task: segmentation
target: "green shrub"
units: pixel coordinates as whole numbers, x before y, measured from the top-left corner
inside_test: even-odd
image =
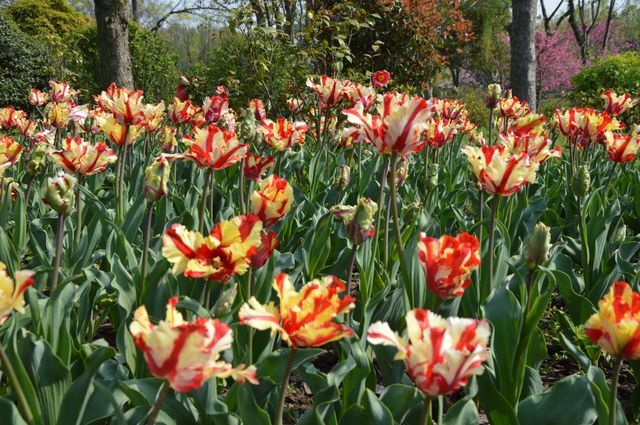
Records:
[[[22,32],[0,11],[0,61],[0,106],[10,105],[17,108],[28,108],[27,96],[31,88],[43,88],[48,87],[48,80],[53,77],[53,70],[48,64],[48,60],[45,48],[38,42]]]
[[[602,101],[599,97],[604,90],[610,89],[619,94],[629,92],[634,97],[640,96],[640,52],[629,51],[624,53],[603,58],[597,61],[591,66],[584,69],[572,78],[573,88],[571,95],[575,103],[582,106],[598,108],[602,108]],[[640,117],[640,112],[635,108],[635,118]]]
[[[64,0],[17,0],[5,8],[6,15],[12,19],[23,32],[35,36],[39,36],[56,35],[62,37],[82,29],[88,25],[88,18],[84,15],[76,11]]]
[[[178,81],[177,56],[161,34],[145,30],[135,24],[131,24],[129,30],[129,43],[135,84],[137,89],[144,90],[146,102],[155,102],[161,100],[171,100],[175,93],[175,87]],[[74,69],[76,87],[84,89],[88,93],[98,93],[101,89],[99,82],[99,66],[97,46],[97,34],[95,26],[91,26],[78,36],[76,48],[80,58]]]

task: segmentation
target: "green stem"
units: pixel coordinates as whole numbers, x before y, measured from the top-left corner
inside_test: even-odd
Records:
[[[425,398],[421,415],[419,424],[422,425],[432,425],[432,409],[431,404],[432,406],[432,401],[431,397],[425,396]]]
[[[493,288],[493,272],[494,254],[493,250],[494,246],[494,238],[496,219],[498,207],[499,207],[500,195],[495,194],[492,202],[488,238],[488,247],[487,251],[489,275],[488,276],[488,285],[481,285],[482,294],[481,297],[481,302],[487,299]]]
[[[428,146],[425,146],[423,150],[424,168],[424,185],[425,205],[426,208],[426,202],[428,190],[429,172],[428,173],[429,157],[429,151]]]
[[[126,168],[126,163],[128,151],[128,138],[129,126],[125,124],[125,131],[124,144],[121,150],[121,157],[119,160],[121,161],[120,168],[120,172],[118,184],[119,188],[118,193],[119,191],[119,204],[120,212],[118,225],[122,226],[124,219],[126,203],[125,197],[124,184],[124,179]]]
[[[383,247],[384,250],[383,255],[383,259],[385,267],[387,267],[389,263],[389,233],[391,210],[391,203],[392,199],[391,195],[387,201],[385,221]]]
[[[164,381],[160,389],[155,402],[152,407],[147,417],[146,425],[154,425],[163,403],[170,389],[170,385],[169,385],[168,381]]]
[[[360,195],[362,178],[361,177],[361,164],[363,157],[363,152],[362,147],[363,143],[362,141],[358,143],[358,152],[357,163],[358,183],[358,195]]]
[[[61,261],[63,249],[64,235],[64,221],[65,219],[64,214],[60,213],[58,216],[57,224],[56,241],[56,247],[50,286],[50,293],[52,294],[57,287],[58,282],[59,278],[59,272]]]
[[[253,344],[254,328],[249,326],[248,333],[248,341],[247,348],[248,360],[247,364],[253,364]],[[248,302],[252,296],[252,290],[255,283],[255,274],[253,268],[249,268],[248,273],[248,278],[247,299],[244,301]]]
[[[146,280],[147,276],[148,256],[151,234],[151,229],[153,212],[155,203],[151,202],[147,206],[147,210],[145,218],[145,224],[144,241],[141,264],[141,268],[142,290],[140,295],[142,300],[146,292]]]
[[[617,390],[619,377],[622,364],[622,356],[617,356],[615,362],[612,378],[610,391],[609,410],[609,425],[616,425],[616,420]]]
[[[405,306],[406,311],[413,307],[413,296],[409,271],[404,252],[404,246],[402,240],[402,233],[400,224],[398,211],[397,186],[396,176],[397,174],[397,158],[398,154],[394,152],[391,159],[391,167],[390,190],[391,203],[396,235],[396,242],[402,275],[406,294],[405,295],[409,305]]]
[[[74,243],[77,249],[79,247],[80,243],[82,227],[82,193],[81,189],[82,181],[82,176],[79,176],[77,182],[76,205],[76,212],[77,216],[75,234]]]
[[[613,163],[611,170],[609,173],[605,187],[604,192],[604,196],[606,197],[610,188],[612,181],[613,176],[616,168],[616,164],[618,163]]]
[[[244,190],[245,186],[244,179],[244,165],[246,160],[244,157],[241,161],[240,165],[239,178],[239,198],[240,202],[241,214],[246,214],[246,207],[244,195]]]
[[[378,208],[376,220],[376,230],[372,246],[373,251],[371,257],[371,262],[368,266],[369,274],[368,278],[368,282],[370,282],[373,276],[374,269],[373,265],[375,264],[378,248],[378,238],[380,233],[379,230],[381,227],[382,210],[382,206],[384,202],[385,188],[385,182],[389,163],[385,157],[380,180],[380,190],[378,200]]]
[[[493,109],[490,109],[489,112],[488,134],[488,143],[489,145],[493,145],[492,139],[492,135],[493,117]]]
[[[1,343],[0,344],[0,362],[12,388],[15,393],[20,407],[25,420],[29,424],[33,423],[34,418],[28,403],[19,380],[5,351]]]
[[[349,264],[347,271],[346,286],[347,292],[347,296],[351,296],[351,285],[353,270],[354,270],[358,247],[355,243],[353,246]],[[352,318],[352,313],[351,309],[348,313],[348,326],[352,327],[351,326]]]
[[[590,253],[587,234],[587,229],[584,215],[582,210],[583,208],[583,197],[578,196],[577,214],[578,222],[578,230],[580,234],[581,246],[581,257],[583,273],[586,288],[591,289],[592,282],[591,281],[590,258]]]
[[[205,179],[203,191],[200,205],[199,214],[199,222],[198,229],[201,234],[204,230],[204,220],[206,209],[208,195],[209,191],[210,181],[211,180],[210,176],[214,169],[208,169],[205,175]]]
[[[289,356],[281,385],[274,425],[282,425],[283,423],[284,404],[288,385],[296,352],[296,348],[292,347]]]

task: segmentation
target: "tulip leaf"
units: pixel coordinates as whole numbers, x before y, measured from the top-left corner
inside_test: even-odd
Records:
[[[381,403],[384,403],[391,412],[395,421],[401,424],[407,423],[406,419],[413,408],[421,412],[424,398],[413,385],[394,384],[385,388],[380,396]]]
[[[479,423],[479,415],[474,401],[470,396],[466,396],[447,409],[443,424],[446,425],[474,425]]]
[[[0,398],[0,417],[2,417],[3,423],[7,423],[13,425],[28,425],[26,421],[22,417],[19,412],[15,404],[5,398]]]

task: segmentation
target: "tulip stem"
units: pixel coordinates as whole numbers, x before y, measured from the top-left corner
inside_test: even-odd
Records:
[[[247,293],[245,302],[249,302],[252,296],[252,290],[255,283],[255,274],[253,268],[254,267],[250,267],[247,273],[248,277],[247,282],[248,282],[247,289]],[[248,327],[248,338],[247,351],[248,359],[247,364],[253,364],[253,345],[254,327]]]
[[[488,135],[488,143],[489,145],[493,145],[492,137],[493,117],[493,110],[491,107],[489,110]]]
[[[420,425],[432,425],[432,401],[431,397],[425,396],[423,408],[421,415],[420,421]]]
[[[390,188],[390,196],[396,234],[396,241],[402,276],[406,294],[405,295],[408,305],[404,305],[407,312],[413,305],[413,296],[411,282],[409,276],[408,268],[404,254],[404,245],[402,241],[402,233],[399,218],[397,202],[397,183],[396,178],[397,172],[398,154],[394,152],[391,158],[391,169]]]
[[[28,181],[27,188],[25,195],[25,211],[28,211],[29,202],[34,180],[35,178],[34,176],[30,176]]]
[[[205,175],[205,179],[203,191],[200,205],[199,216],[199,221],[198,230],[202,233],[204,229],[204,219],[206,210],[207,200],[209,192],[209,188],[211,179],[211,174],[213,169],[208,169]]]
[[[346,286],[347,296],[351,296],[351,287],[352,277],[356,259],[358,246],[354,244],[352,250],[352,252],[348,268],[346,280]],[[348,326],[351,327],[352,317],[352,311],[350,310],[347,314],[348,322]]]
[[[82,181],[82,176],[79,176],[77,183],[76,206],[76,212],[77,216],[74,243],[77,249],[80,244],[82,225],[82,197],[81,199],[82,193],[81,189]]]
[[[118,216],[118,225],[121,226],[124,222],[125,207],[126,205],[124,189],[124,177],[126,169],[126,163],[128,147],[128,140],[129,126],[125,125],[125,130],[124,143],[121,150],[120,167],[119,166],[120,172],[118,178],[118,198],[120,213]]]
[[[239,196],[240,202],[241,214],[246,214],[246,207],[244,195],[244,189],[245,185],[244,180],[244,172],[246,157],[241,160],[239,174]]]
[[[27,401],[19,380],[1,343],[0,344],[0,362],[12,388],[16,395],[19,406],[20,406],[26,422],[30,424],[33,423],[34,418],[29,405]]]
[[[608,193],[608,191],[611,185],[613,176],[616,168],[616,163],[613,163],[611,170],[609,173],[606,184],[604,190],[604,196],[606,197]]]
[[[388,170],[388,162],[385,157],[380,180],[380,190],[378,200],[378,205],[379,207],[377,212],[375,232],[372,248],[371,262],[368,266],[368,276],[367,282],[371,282],[373,277],[374,269],[374,265],[376,260],[378,249],[378,236],[381,232],[377,231],[379,230],[381,225],[382,211],[382,206],[384,202],[385,188],[386,175]],[[367,302],[364,300],[363,304]]]
[[[499,207],[500,195],[495,194],[492,202],[488,238],[488,247],[487,251],[488,261],[488,285],[481,285],[481,289],[483,292],[481,295],[481,303],[488,298],[493,288],[493,271],[494,255],[493,251],[494,247],[494,237],[497,211]]]
[[[169,385],[168,381],[164,381],[157,395],[156,400],[151,409],[149,413],[147,418],[146,425],[154,425],[163,403],[170,389],[170,385]]]
[[[618,356],[615,361],[612,378],[611,386],[610,390],[609,411],[609,425],[616,425],[616,414],[617,390],[619,378],[620,373],[622,364],[622,357]]]
[[[583,198],[578,195],[577,210],[578,228],[581,244],[581,258],[584,282],[587,288],[590,289],[592,284],[591,278],[590,257],[586,223],[584,219],[583,208]],[[606,197],[606,190],[605,195]]]
[[[59,272],[61,261],[63,248],[64,236],[64,226],[65,218],[63,213],[59,213],[57,223],[56,241],[55,258],[54,256],[53,271],[51,277],[50,289],[50,293],[53,294],[57,286],[59,278]]]
[[[363,153],[363,149],[362,146],[364,142],[361,140],[358,144],[358,153],[357,162],[358,182],[358,194],[360,197],[362,180],[361,171],[361,165]]]
[[[145,218],[145,224],[144,241],[141,264],[141,275],[142,283],[141,300],[143,299],[146,291],[147,265],[148,267],[148,254],[150,242],[151,234],[151,228],[153,212],[155,203],[149,202],[147,206],[147,210]]]
[[[286,391],[288,387],[290,377],[296,352],[296,348],[291,347],[289,356],[281,385],[279,398],[277,408],[276,416],[274,425],[283,425],[284,402],[285,404]]]

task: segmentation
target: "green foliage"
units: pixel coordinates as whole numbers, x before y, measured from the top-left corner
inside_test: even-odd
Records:
[[[30,35],[39,36],[53,35],[62,36],[70,34],[83,28],[89,22],[86,16],[76,11],[64,0],[18,0],[8,6],[5,10],[6,15],[12,19],[22,31]]]
[[[591,66],[583,70],[573,77],[572,81],[574,86],[571,95],[576,102],[582,106],[597,107],[601,107],[602,101],[598,96],[605,90],[610,89],[619,94],[627,92],[632,94],[632,97],[638,97],[640,93],[640,53],[631,51],[620,54],[611,56],[598,60]],[[638,113],[636,108],[636,118]]]
[[[136,88],[143,90],[147,101],[171,100],[175,92],[175,86],[178,79],[177,62],[177,57],[175,53],[161,34],[146,30],[135,24],[131,24],[129,30],[129,44]],[[90,93],[98,93],[101,89],[99,82],[99,65],[97,45],[97,32],[95,26],[90,26],[77,37],[77,51],[80,57],[73,70],[75,77],[74,84]]]
[[[247,101],[254,98],[264,99],[268,109],[279,115],[285,112],[287,97],[296,96],[304,87],[305,78],[309,71],[306,61],[306,54],[300,47],[291,43],[286,35],[278,30],[267,28],[257,28],[247,31],[245,35],[238,32],[224,33],[220,34],[217,45],[212,49],[202,65],[196,68],[195,73],[198,78],[205,81],[201,95],[211,95],[217,86],[223,84],[229,86],[231,93],[231,106],[235,108],[246,107]]]
[[[46,86],[49,79],[52,75],[53,71],[49,65],[45,48],[42,44],[20,31],[1,11],[0,14],[0,70],[0,105],[9,105],[22,108],[28,107],[27,100],[27,95],[32,87],[42,88]]]

